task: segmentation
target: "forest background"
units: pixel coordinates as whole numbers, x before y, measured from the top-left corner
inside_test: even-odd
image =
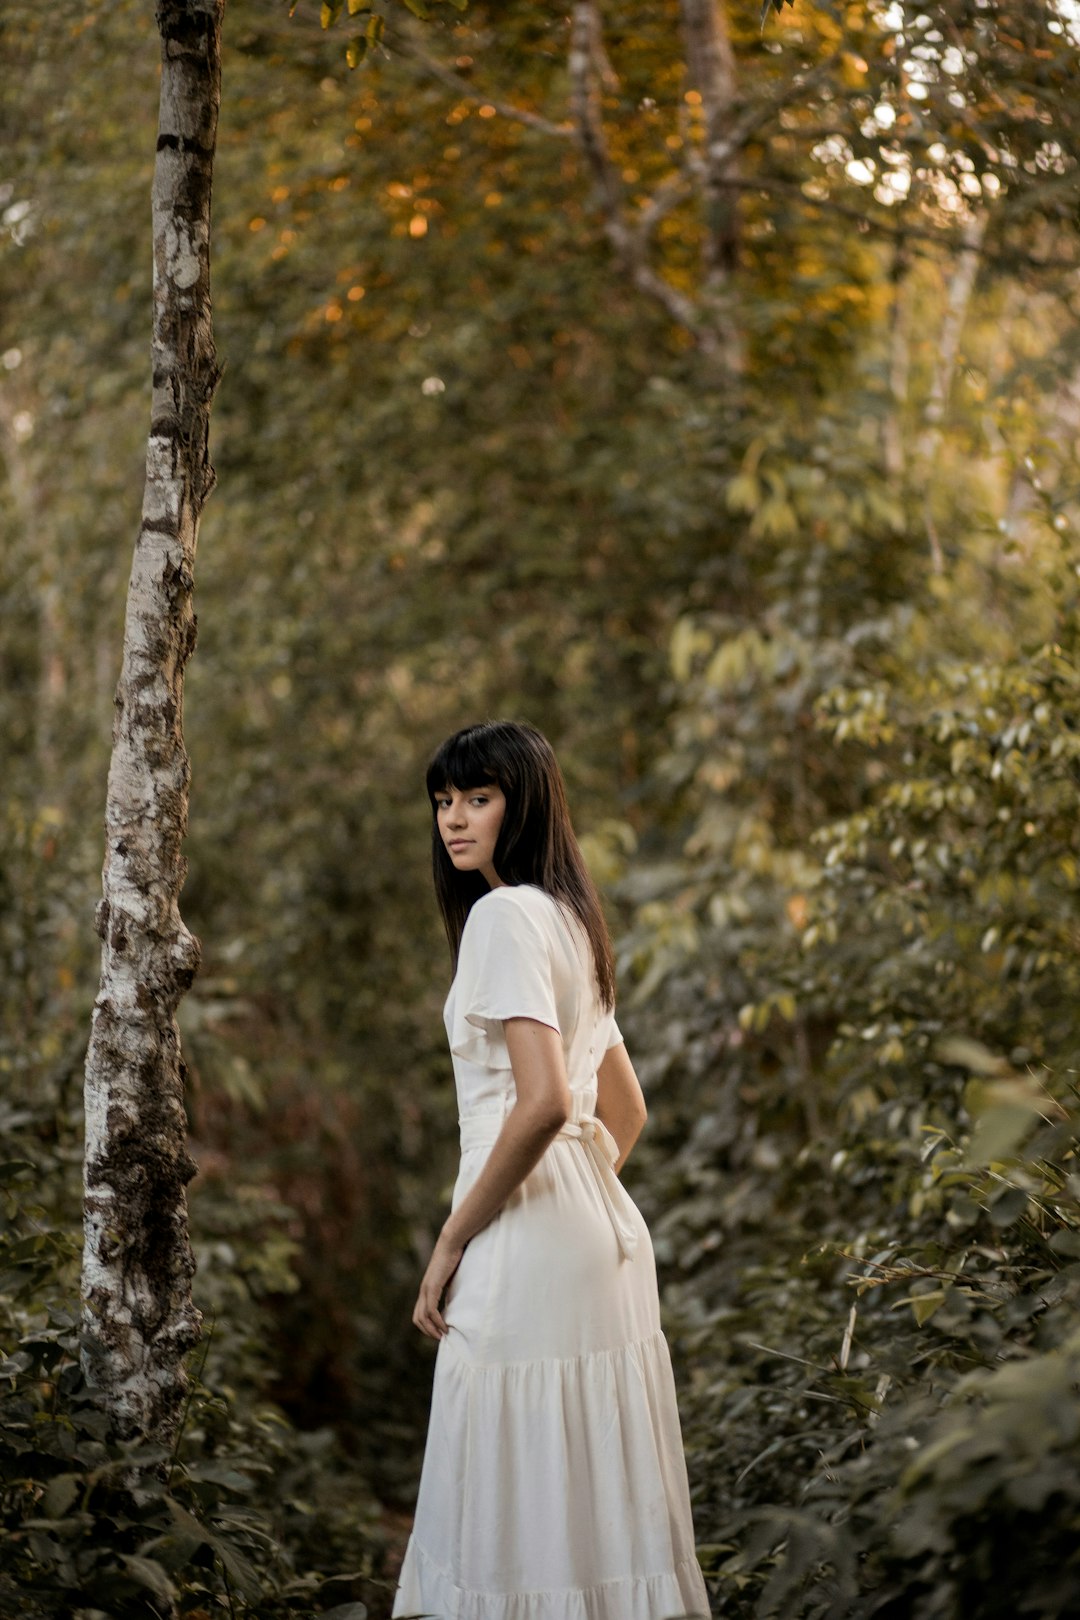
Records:
[[[962,1616],[1075,1614],[1080,1583],[1080,1181],[1076,1169],[1080,980],[1078,562],[1080,419],[1077,13],[1066,3],[800,4],[767,21],[741,0],[574,7],[585,55],[572,65],[570,13],[517,3],[391,11],[385,55],[370,17],[229,0],[215,199],[215,314],[223,376],[211,430],[219,485],[204,518],[186,724],[194,777],[184,917],[203,942],[203,969],[181,1010],[196,1178],[190,1197],[204,1335],[183,1428],[156,1496],[124,1495],[130,1453],[104,1438],[77,1367],[81,1072],[96,981],[101,810],[145,432],[156,36],[148,5],[9,0],[2,17],[0,222],[0,1030],[1,1614],[13,1616],[385,1615],[415,1486],[431,1369],[408,1312],[454,1168],[455,1113],[439,1015],[449,966],[428,884],[423,762],[445,732],[490,713],[530,718],[554,739],[618,942],[624,1027],[648,1093],[652,1122],[628,1178],[653,1227],[680,1390],[702,1560],[724,1614]]]

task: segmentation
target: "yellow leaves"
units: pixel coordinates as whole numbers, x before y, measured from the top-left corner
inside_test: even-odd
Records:
[[[756,629],[750,629],[721,643],[710,660],[704,673],[705,682],[710,687],[720,691],[729,690],[739,685],[748,672],[768,666],[771,655],[769,645]]]
[[[689,616],[684,616],[676,621],[669,645],[669,657],[673,675],[678,682],[685,682],[689,679],[697,657],[709,650],[712,644],[712,637]]]
[[[778,1017],[787,1023],[794,1023],[797,1013],[796,999],[791,992],[784,991],[771,994],[758,1003],[747,1003],[739,1010],[738,1019],[739,1027],[746,1032],[763,1033],[768,1027],[774,1017]]]
[[[725,493],[726,504],[729,510],[736,513],[752,514],[757,508],[760,502],[762,493],[761,486],[756,477],[749,473],[742,472],[737,474],[729,481]]]
[[[840,75],[843,82],[848,88],[857,89],[862,86],[868,71],[868,64],[862,57],[852,51],[843,51],[840,58]]]
[[[904,1300],[896,1302],[897,1306],[902,1305],[910,1305],[913,1315],[918,1326],[924,1326],[946,1302],[946,1291],[943,1286],[910,1295]]]
[[[616,881],[625,871],[627,857],[634,853],[637,843],[635,831],[627,822],[609,817],[580,838],[580,845],[589,871],[597,882],[604,884]]]

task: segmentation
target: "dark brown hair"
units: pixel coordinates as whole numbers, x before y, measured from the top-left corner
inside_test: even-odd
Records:
[[[458,730],[439,747],[428,766],[426,784],[433,811],[432,848],[434,885],[455,965],[464,924],[473,903],[489,890],[486,879],[479,872],[457,872],[446,849],[438,827],[435,797],[451,787],[461,791],[496,783],[506,798],[506,808],[492,860],[499,876],[506,885],[532,884],[566,905],[579,920],[591,945],[600,999],[606,1010],[615,1006],[614,956],[600,901],[572,828],[562,775],[551,746],[541,732],[527,723],[491,721]]]

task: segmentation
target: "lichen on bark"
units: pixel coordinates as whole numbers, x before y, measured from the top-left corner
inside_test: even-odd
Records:
[[[168,1439],[174,1430],[186,1389],[185,1356],[199,1339],[200,1319],[192,1298],[194,1260],[188,1233],[186,1186],[196,1169],[187,1148],[182,1055],[175,1011],[198,970],[199,946],[180,916],[190,768],[183,735],[183,670],[195,646],[194,569],[200,515],[213,484],[208,435],[211,403],[218,378],[210,297],[210,207],[220,88],[221,0],[163,0],[156,10],[162,49],[160,114],[152,199],[154,258],[151,419],[142,512],[129,583],[107,797],[103,897],[96,916],[103,961],[87,1056],[83,1290],[83,1367],[117,1435]]]

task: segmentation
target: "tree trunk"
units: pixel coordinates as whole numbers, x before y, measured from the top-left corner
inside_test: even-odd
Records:
[[[732,280],[739,257],[739,224],[735,191],[730,182],[739,178],[739,160],[743,136],[736,120],[736,67],[724,10],[717,0],[679,0],[685,50],[687,86],[700,95],[705,124],[705,143],[701,180],[705,232],[703,248],[703,301],[709,310],[718,336],[720,353],[725,370],[737,374],[745,369],[744,339],[732,305]]]
[[[988,212],[983,208],[968,220],[963,229],[963,244],[949,282],[946,308],[942,323],[918,448],[919,475],[924,494],[924,514],[933,572],[939,575],[945,572],[945,560],[933,513],[934,484],[947,407],[959,354],[960,341],[979,266],[981,250],[988,223]]]
[[[179,916],[190,772],[182,731],[183,670],[194,646],[193,573],[200,514],[214,481],[207,448],[210,408],[218,376],[212,333],[209,255],[211,188],[220,92],[221,0],[159,0],[157,19],[162,45],[160,115],[152,198],[154,273],[152,356],[153,394],[142,517],[128,590],[123,653],[107,797],[103,897],[96,922],[102,941],[102,968],[85,1073],[86,1128],[83,1367],[118,1435],[166,1439],[173,1433],[186,1386],[184,1357],[199,1338],[200,1318],[190,1295],[194,1263],[187,1230],[186,1185],[196,1168],[185,1147],[184,1072],[175,1013],[198,968],[199,947]]]
[[[738,175],[738,144],[730,140],[735,125],[736,69],[725,16],[716,0],[680,0],[688,88],[700,94],[705,123],[704,190],[705,241],[703,254],[707,279],[721,287],[738,264],[739,232],[733,191],[723,183]]]

